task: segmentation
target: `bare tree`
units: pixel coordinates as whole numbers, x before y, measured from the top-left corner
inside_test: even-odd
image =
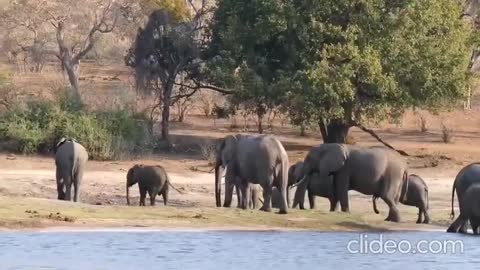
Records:
[[[116,25],[117,20],[123,9],[130,4],[130,0],[85,0],[81,1],[73,0],[19,0],[10,2],[9,7],[2,12],[2,22],[9,22],[6,26],[15,31],[20,29],[29,34],[25,40],[29,43],[21,46],[29,49],[37,60],[42,61],[47,53],[56,56],[60,62],[62,69],[67,74],[71,87],[74,96],[80,98],[79,89],[79,71],[80,61],[94,48],[98,35],[112,32]],[[38,65],[37,69],[42,68]]]

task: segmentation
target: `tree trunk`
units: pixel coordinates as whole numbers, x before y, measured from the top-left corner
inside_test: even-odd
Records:
[[[258,133],[262,134],[263,132],[263,126],[262,124],[263,116],[260,114],[257,115],[258,125],[257,123],[258,127]]]
[[[319,122],[319,125],[322,136],[324,143],[346,143],[346,139],[351,125],[345,123],[345,121],[338,119],[334,119],[326,123],[323,120]]]
[[[300,125],[300,135],[301,137],[305,137],[306,135],[306,126],[304,122],[303,121]]]
[[[67,73],[69,81],[71,86],[71,90],[73,95],[76,100],[80,100],[79,88],[78,72],[77,74],[75,66],[68,62],[63,65]]]
[[[163,99],[162,119],[161,126],[161,138],[170,146],[169,126],[170,109],[171,101],[171,95],[173,88],[173,84],[170,80],[169,82],[165,84],[165,87]]]

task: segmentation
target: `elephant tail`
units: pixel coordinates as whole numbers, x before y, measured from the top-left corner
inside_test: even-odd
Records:
[[[178,189],[172,184],[168,175],[169,174],[166,174],[167,178],[167,182],[170,187],[171,187],[176,191],[181,194],[185,194],[186,193]]]
[[[426,194],[427,205],[426,208],[429,209],[429,196],[428,189],[426,186],[425,190]]]
[[[403,196],[401,195],[400,200],[400,202],[407,202],[408,197],[409,179],[408,171],[406,170],[405,169],[403,176],[403,181],[401,182],[405,183],[405,193],[404,191]],[[400,189],[400,195],[401,193],[402,195],[402,190],[403,188]]]
[[[455,182],[452,188],[451,203],[451,210],[450,217],[452,220],[455,216],[454,208],[454,204],[455,188]]]
[[[377,214],[378,214],[380,213],[377,208],[376,201],[378,198],[378,197],[374,195],[372,198],[374,212]]]

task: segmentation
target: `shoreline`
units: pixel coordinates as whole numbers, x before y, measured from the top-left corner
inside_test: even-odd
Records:
[[[70,233],[123,232],[127,233],[158,232],[193,232],[197,233],[214,232],[256,232],[260,233],[271,232],[288,232],[292,233],[299,232],[330,233],[370,233],[374,234],[385,233],[393,233],[404,232],[408,233],[425,232],[445,232],[445,229],[439,226],[430,225],[429,228],[396,228],[373,230],[341,230],[289,228],[281,227],[256,227],[234,226],[207,226],[203,227],[187,226],[176,226],[178,227],[170,226],[107,226],[96,225],[94,226],[50,226],[35,228],[5,228],[7,227],[0,228],[0,233]]]

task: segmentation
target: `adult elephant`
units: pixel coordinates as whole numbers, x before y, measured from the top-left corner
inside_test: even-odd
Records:
[[[62,138],[57,144],[55,148],[56,177],[58,198],[60,200],[72,201],[72,184],[74,187],[74,191],[73,202],[80,202],[80,185],[82,181],[86,163],[88,160],[88,154],[85,148],[79,143],[73,139]]]
[[[240,187],[240,204],[243,209],[247,208],[250,195],[249,183],[256,184],[260,184],[263,190],[264,203],[260,210],[271,212],[271,204],[272,188],[275,186],[280,190],[282,199],[279,213],[283,214],[287,214],[287,201],[286,197],[288,180],[288,157],[286,152],[280,141],[269,135],[247,135],[237,134],[227,136],[217,145],[216,150],[215,181],[215,194],[217,207],[221,207],[221,178],[225,169],[232,174],[232,179],[237,179]],[[234,188],[230,185],[229,190]]]
[[[339,201],[343,212],[349,212],[349,204],[348,191],[351,189],[367,195],[374,195],[383,199],[389,207],[389,214],[385,220],[395,222],[400,222],[400,215],[397,207],[400,197],[402,184],[407,180],[407,165],[405,160],[396,152],[384,147],[380,147],[362,148],[355,146],[333,143],[326,143],[314,148],[310,150],[304,161],[303,171],[299,185],[306,181],[311,181],[311,174],[318,173],[321,177],[333,176],[333,185],[335,204]]]
[[[474,235],[480,234],[480,183],[475,183],[468,187],[464,194],[462,202],[463,202],[463,207],[460,214],[459,219],[462,220],[462,224],[467,224],[467,221],[469,221]],[[462,233],[466,233],[466,229],[465,231]]]
[[[449,227],[446,232],[454,232],[467,233],[467,227],[468,223],[464,213],[466,206],[464,200],[466,190],[472,185],[480,183],[480,163],[473,163],[468,165],[461,169],[457,175],[453,184],[452,190],[451,203],[451,214],[452,220],[455,216],[454,207],[454,200],[455,192],[457,193],[458,203],[460,211],[460,215],[455,220]]]

